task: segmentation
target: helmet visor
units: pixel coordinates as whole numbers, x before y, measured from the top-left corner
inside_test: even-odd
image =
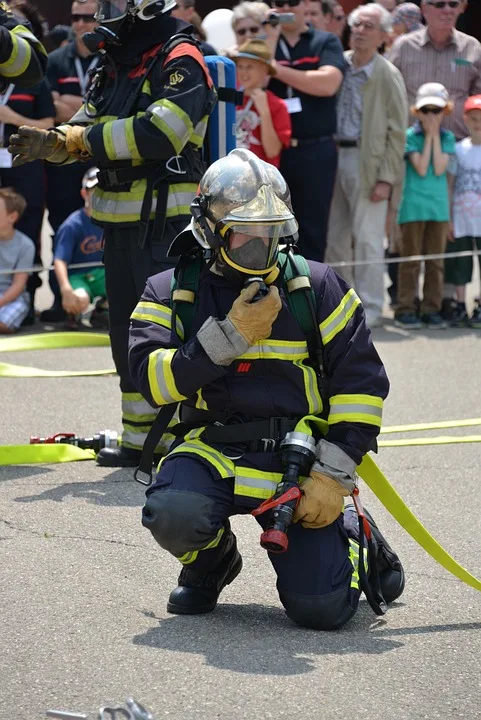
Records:
[[[121,19],[127,14],[128,6],[128,0],[99,0],[96,16],[98,21],[106,23]]]
[[[225,248],[225,253],[234,266],[240,269],[255,272],[263,272],[273,267],[277,260],[279,240],[287,235],[293,235],[297,230],[297,222],[293,219],[282,223],[264,224],[229,224],[229,236]]]

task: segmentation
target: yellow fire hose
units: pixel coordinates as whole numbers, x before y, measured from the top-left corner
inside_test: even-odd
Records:
[[[357,469],[360,476],[394,518],[431,557],[454,576],[477,590],[481,591],[481,582],[455,561],[430,534],[422,524],[408,508],[371,457],[366,455]],[[0,446],[0,466],[22,464],[55,463],[95,459],[94,451],[81,449],[72,445],[58,443],[54,444]],[[94,333],[48,333],[44,334],[6,338],[0,340],[0,352],[7,352],[74,347],[106,346],[110,344],[108,335]],[[116,370],[74,371],[48,371],[0,362],[0,377],[61,377],[103,375],[114,374]],[[394,433],[477,426],[481,426],[481,418],[401,425],[382,428],[381,437]],[[379,439],[379,447],[385,447],[481,442],[481,435],[460,436],[448,436],[391,440]],[[312,418],[313,422],[319,423],[319,418]],[[308,422],[303,430],[309,431]]]
[[[0,352],[15,352],[19,351],[104,346],[110,346],[110,340],[108,335],[100,333],[66,332],[59,333],[53,332],[42,334],[8,337],[0,340]],[[0,363],[0,377],[71,377],[109,375],[114,374],[116,369],[83,371],[52,371],[6,363]]]

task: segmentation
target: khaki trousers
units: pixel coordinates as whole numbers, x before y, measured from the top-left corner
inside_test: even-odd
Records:
[[[360,148],[339,148],[338,168],[329,220],[327,240],[326,262],[330,264],[342,261],[373,261],[365,265],[335,268],[348,284],[354,287],[362,302],[366,313],[368,324],[378,318],[382,313],[384,301],[384,247],[385,227],[388,201],[374,203],[360,193]]]
[[[401,224],[401,257],[416,255],[426,255],[443,253],[446,249],[449,222],[420,221]],[[421,303],[421,314],[431,313],[440,311],[443,296],[444,264],[444,259],[425,260],[425,271],[422,302]],[[418,293],[420,266],[420,261],[400,262],[398,280],[398,295],[399,305],[396,313],[410,312],[415,311],[415,298]]]

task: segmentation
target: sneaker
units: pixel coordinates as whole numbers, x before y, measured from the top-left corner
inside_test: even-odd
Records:
[[[434,313],[426,313],[421,315],[421,321],[424,327],[431,329],[445,329],[448,325],[448,324],[439,313],[432,312]]]
[[[468,321],[469,327],[476,329],[481,329],[481,301],[478,297],[475,300],[475,307],[471,316]]]
[[[415,312],[403,312],[395,315],[394,321],[394,325],[401,328],[408,329],[418,329],[422,327],[422,325],[418,317]]]
[[[450,322],[450,326],[459,328],[466,327],[468,324],[469,320],[464,303],[458,303],[456,310],[453,311]]]
[[[82,329],[81,315],[67,314],[65,321],[64,326],[66,330],[74,331]]]
[[[441,318],[447,322],[451,321],[452,316],[457,309],[458,305],[457,301],[453,298],[443,298],[440,312]]]
[[[90,323],[93,328],[100,329],[109,330],[109,314],[108,309],[102,309],[97,307],[92,311],[90,319]]]

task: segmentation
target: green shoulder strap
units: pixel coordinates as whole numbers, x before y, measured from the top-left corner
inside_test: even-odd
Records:
[[[279,265],[289,307],[306,338],[310,358],[320,378],[320,386],[322,391],[322,380],[324,376],[322,339],[317,319],[316,304],[316,297],[311,283],[309,266],[305,258],[289,250],[279,253]],[[176,267],[171,281],[172,325],[173,329],[177,327],[176,319],[180,318],[184,331],[182,340],[187,340],[190,335],[197,298],[200,276],[203,265],[203,261],[200,255],[182,257]]]
[[[171,288],[172,324],[173,329],[177,330],[177,317],[181,322],[184,330],[182,340],[187,340],[190,336],[195,307],[197,302],[200,275],[203,265],[203,261],[200,255],[189,255],[181,257],[172,275]]]
[[[312,287],[309,265],[302,255],[295,255],[292,250],[279,253],[279,265],[289,307],[306,338],[310,358],[319,376],[319,383],[322,395],[322,383],[324,376],[323,349],[322,338],[317,317],[317,305],[315,293]]]

